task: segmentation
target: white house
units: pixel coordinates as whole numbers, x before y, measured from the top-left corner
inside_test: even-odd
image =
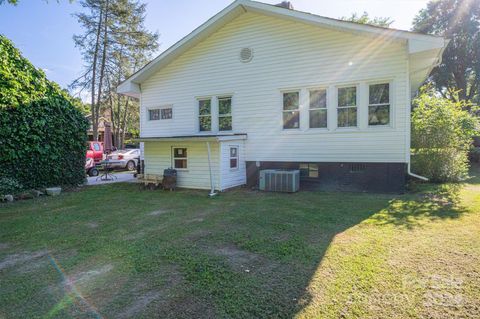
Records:
[[[140,98],[140,141],[144,142],[145,174],[162,174],[164,169],[174,166],[178,171],[178,183],[180,187],[223,190],[240,185],[257,183],[259,170],[265,168],[296,168],[301,170],[302,185],[331,186],[336,189],[356,189],[378,191],[401,191],[410,168],[410,119],[411,97],[440,60],[448,41],[439,37],[342,21],[248,0],[237,0],[171,47],[118,87],[118,93]]]

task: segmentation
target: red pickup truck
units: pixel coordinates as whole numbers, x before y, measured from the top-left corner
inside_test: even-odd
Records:
[[[103,144],[102,142],[94,141],[89,141],[91,142],[87,142],[87,147],[86,158],[91,158],[93,159],[96,164],[104,159],[104,151]]]

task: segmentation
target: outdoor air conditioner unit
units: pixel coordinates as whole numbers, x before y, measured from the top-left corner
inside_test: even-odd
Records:
[[[282,192],[288,192],[290,193],[298,191],[300,186],[300,170],[284,170],[270,169],[268,170],[261,170],[260,173],[259,187],[261,191]]]

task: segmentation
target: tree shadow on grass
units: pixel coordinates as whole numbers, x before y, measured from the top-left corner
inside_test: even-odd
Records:
[[[206,295],[219,317],[292,318],[312,303],[313,297],[309,287],[316,276],[333,276],[338,271],[348,271],[349,264],[338,265],[341,269],[322,270],[322,261],[334,240],[350,252],[346,258],[354,258],[356,263],[368,265],[372,261],[368,255],[356,256],[355,247],[358,242],[376,240],[357,232],[347,234],[348,230],[364,222],[379,227],[387,225],[409,229],[421,227],[432,221],[458,218],[467,211],[460,205],[461,184],[449,185],[429,185],[412,193],[394,198],[388,195],[324,193],[320,192],[305,192],[292,196],[275,194],[241,195],[242,207],[219,216],[217,222],[211,225],[209,236],[194,239],[196,243],[185,249],[183,257],[172,261],[180,264],[186,273],[195,294]]]
[[[431,221],[449,219],[455,219],[467,212],[467,209],[461,205],[460,196],[460,192],[463,186],[462,184],[441,184],[439,185],[426,184],[414,187],[414,192],[399,198],[392,199],[386,208],[381,211],[370,218],[372,222],[380,225],[389,224],[410,229],[416,227],[421,226]]]

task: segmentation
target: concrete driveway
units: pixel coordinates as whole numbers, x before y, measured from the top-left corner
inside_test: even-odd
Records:
[[[117,177],[118,178],[108,181],[102,181],[99,176],[97,177],[87,177],[87,181],[86,185],[100,185],[113,183],[126,182],[136,182],[137,180],[132,172],[116,172],[112,175]]]

